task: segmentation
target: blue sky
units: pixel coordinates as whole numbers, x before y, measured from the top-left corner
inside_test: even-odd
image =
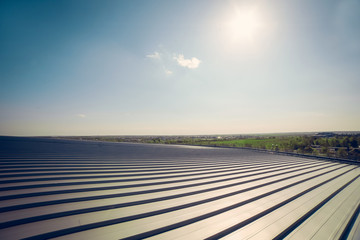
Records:
[[[21,1],[13,0],[0,2],[0,135],[79,135],[110,134],[223,134],[309,131],[360,130],[360,26],[360,1],[353,0],[243,1],[162,1],[158,0],[140,1]]]

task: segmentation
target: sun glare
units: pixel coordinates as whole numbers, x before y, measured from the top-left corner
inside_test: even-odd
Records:
[[[261,17],[259,11],[255,8],[244,8],[240,9],[236,9],[229,19],[227,23],[227,27],[228,37],[231,41],[238,43],[239,42],[249,42],[251,43],[255,41],[261,31],[262,26],[263,26]]]

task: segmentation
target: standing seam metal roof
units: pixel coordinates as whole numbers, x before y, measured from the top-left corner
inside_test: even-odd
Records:
[[[0,137],[0,217],[0,239],[47,239],[51,238],[74,239],[269,239],[360,239],[359,205],[360,201],[360,169],[358,165],[289,156],[285,156],[240,149],[131,144],[102,143],[30,138],[20,138]]]

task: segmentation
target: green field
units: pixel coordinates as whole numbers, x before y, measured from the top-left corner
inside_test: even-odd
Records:
[[[211,145],[222,146],[241,147],[245,147],[262,149],[275,150],[276,147],[280,148],[277,150],[284,149],[289,140],[284,138],[283,139],[273,138],[275,139],[268,138],[266,139],[244,139],[230,140],[226,140],[202,141],[197,140],[193,141],[194,143],[202,145]]]

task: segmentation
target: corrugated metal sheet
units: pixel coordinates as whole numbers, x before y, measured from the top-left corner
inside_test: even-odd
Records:
[[[72,239],[228,239],[359,239],[360,235],[359,205],[360,201],[360,166],[335,162],[287,156],[237,149],[131,144],[102,143],[56,140],[0,137],[0,160],[1,164],[0,177],[0,239],[47,239],[51,238]]]

